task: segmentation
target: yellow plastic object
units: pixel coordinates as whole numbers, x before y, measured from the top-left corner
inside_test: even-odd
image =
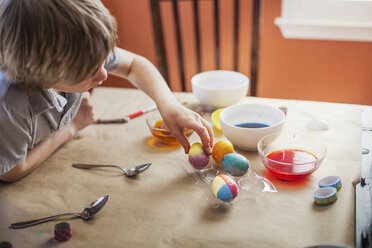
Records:
[[[220,120],[220,115],[221,111],[225,108],[220,108],[216,110],[212,113],[211,117],[214,128],[215,127],[219,130],[221,131]]]

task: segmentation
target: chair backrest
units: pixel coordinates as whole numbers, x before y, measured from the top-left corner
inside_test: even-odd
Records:
[[[221,23],[225,21],[221,17],[221,13],[226,10],[222,9],[220,0],[150,0],[156,50],[156,56],[159,70],[169,84],[170,80],[170,73],[167,55],[168,46],[166,44],[165,35],[165,31],[170,32],[164,25],[163,21],[166,10],[170,11],[168,21],[171,20],[176,44],[174,45],[177,56],[179,81],[181,85],[180,91],[188,91],[190,88],[190,80],[186,79],[185,64],[185,59],[191,52],[195,52],[196,72],[202,72],[201,18],[204,12],[200,10],[200,5],[209,1],[212,8],[212,23],[209,28],[214,30],[212,39],[214,48],[214,70],[225,69],[221,65],[221,46],[220,42],[221,36],[226,34],[221,33]],[[239,56],[247,56],[250,64],[250,68],[246,68],[246,74],[250,74],[250,91],[251,95],[255,95],[257,73],[259,21],[260,5],[260,0],[253,0],[252,17],[252,30],[250,39],[251,47],[251,52],[241,53],[239,50],[242,44],[239,44],[240,36],[240,30],[245,27],[241,27],[241,5],[243,0],[231,0],[233,5],[232,9],[232,27],[228,27],[233,31],[229,32],[233,37],[229,39],[230,43],[229,48],[232,57],[233,65],[229,69],[238,71],[239,67]],[[182,15],[182,11],[186,11],[182,2],[191,5],[191,14],[187,16],[192,18],[193,30],[193,37],[182,37],[186,34],[182,30],[181,20],[187,15]],[[185,51],[185,42],[189,42],[191,39],[194,44],[195,51]],[[162,4],[167,5],[168,8],[162,8]],[[252,2],[250,0],[245,1]],[[231,11],[230,9],[225,11]]]

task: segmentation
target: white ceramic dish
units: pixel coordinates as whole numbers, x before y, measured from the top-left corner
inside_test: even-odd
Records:
[[[223,110],[220,115],[220,122],[222,131],[226,138],[231,141],[233,145],[245,150],[252,151],[257,151],[257,145],[261,138],[272,133],[282,132],[285,120],[285,115],[283,111],[277,108],[271,106],[260,104],[240,104],[228,107]],[[247,124],[265,124],[258,128],[240,127],[236,125]]]
[[[248,77],[241,73],[235,71],[217,70],[212,71],[208,71],[196,74],[192,77],[191,82],[192,90],[195,95],[201,103],[210,107],[215,108],[221,108],[229,106],[238,102],[246,96],[248,89],[249,85],[249,81]]]

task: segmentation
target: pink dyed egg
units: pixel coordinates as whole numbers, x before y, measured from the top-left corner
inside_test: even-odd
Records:
[[[200,170],[207,166],[207,165],[209,161],[209,157],[205,152],[201,143],[197,142],[193,144],[192,144],[189,151],[188,155],[188,159],[191,165],[196,169]]]

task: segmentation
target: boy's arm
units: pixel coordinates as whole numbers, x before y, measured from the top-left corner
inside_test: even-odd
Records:
[[[9,171],[4,174],[0,175],[0,180],[8,182],[12,182],[17,180],[29,174],[34,170],[47,158],[59,147],[64,143],[73,137],[74,133],[73,127],[70,125],[65,128],[52,134],[52,135],[38,144],[32,149],[28,151],[25,161],[15,167]]]
[[[150,61],[143,57],[122,49],[118,49],[121,58],[121,62],[118,68],[110,72],[111,74],[128,79],[134,85],[143,91],[154,100],[167,126],[175,137],[180,141],[186,153],[188,152],[190,145],[183,133],[183,128],[190,128],[196,131],[200,137],[206,152],[211,153],[210,149],[213,145],[213,133],[210,124],[202,118],[196,113],[182,106],[173,95],[165,81],[158,70]]]
[[[25,161],[11,169],[11,170],[1,175],[0,176],[0,180],[8,182],[12,182],[20,179],[25,176],[29,174],[34,170],[46,159],[58,148],[67,141],[71,139],[77,132],[85,127],[90,124],[94,122],[93,108],[90,102],[88,93],[85,93],[85,96],[83,97],[81,105],[77,114],[72,122],[62,130],[54,132],[51,136],[37,144],[33,149],[28,150]]]

